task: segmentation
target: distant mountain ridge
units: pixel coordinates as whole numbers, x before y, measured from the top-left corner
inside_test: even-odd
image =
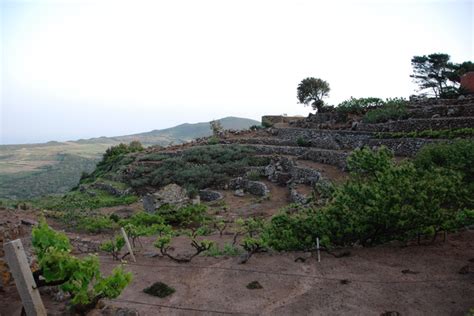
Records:
[[[209,122],[193,123],[187,123],[169,128],[141,133],[112,137],[101,137],[62,142],[53,141],[37,144],[0,145],[0,198],[9,198],[16,199],[31,198],[48,194],[60,194],[68,191],[78,183],[80,177],[83,172],[91,172],[108,147],[122,143],[128,143],[135,140],[140,141],[144,146],[157,145],[163,146],[187,142],[193,139],[212,135]],[[219,120],[224,128],[237,130],[246,129],[253,125],[261,125],[258,121],[244,118],[232,117],[226,117]]]
[[[128,135],[111,137],[103,137],[88,139],[82,139],[75,142],[84,144],[89,143],[101,143],[109,141],[113,143],[126,142],[130,142],[134,140],[139,140],[144,146],[153,145],[167,145],[170,143],[181,143],[191,141],[192,139],[209,136],[213,133],[210,128],[209,122],[202,122],[198,123],[185,123],[169,128]],[[231,129],[238,130],[247,129],[253,125],[260,125],[260,122],[255,120],[236,117],[226,117],[218,120],[222,125],[224,129]]]

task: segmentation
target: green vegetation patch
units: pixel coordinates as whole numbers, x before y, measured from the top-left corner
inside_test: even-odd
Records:
[[[364,116],[362,120],[365,123],[381,123],[386,122],[390,120],[399,120],[408,118],[408,113],[406,107],[407,101],[403,99],[396,98],[394,99],[388,99],[383,105],[378,108],[369,110]]]
[[[121,196],[115,196],[101,190],[96,189],[92,189],[85,192],[76,191],[72,191],[62,196],[53,196],[38,198],[31,201],[34,206],[44,209],[61,211],[74,210],[86,210],[122,205],[126,205],[134,203],[138,200],[138,196],[132,194]]]
[[[313,250],[318,237],[324,246],[350,246],[357,244],[368,246],[379,244],[394,240],[406,241],[421,236],[435,236],[440,231],[454,231],[461,227],[474,224],[474,166],[474,141],[462,140],[448,144],[441,144],[426,146],[419,152],[414,161],[406,161],[396,164],[390,151],[384,147],[375,151],[366,148],[355,150],[348,159],[348,165],[351,175],[348,181],[334,188],[330,193],[327,204],[320,206],[316,204],[308,207],[302,207],[296,211],[286,210],[273,217],[263,230],[262,237],[266,245],[277,250]]]
[[[173,183],[183,186],[190,192],[209,187],[215,187],[222,186],[232,178],[244,174],[247,167],[256,166],[262,166],[268,164],[269,158],[255,156],[254,151],[247,147],[238,145],[234,146],[211,145],[209,146],[201,146],[187,150],[177,157],[170,157],[160,161],[160,162],[153,171],[139,170],[143,172],[133,172],[127,180],[134,187],[139,187],[147,185],[162,187],[168,184]]]
[[[38,286],[45,285],[52,282],[60,286],[61,290],[70,294],[71,298],[70,303],[74,309],[85,314],[86,311],[93,308],[100,298],[116,298],[131,281],[132,277],[131,273],[125,272],[121,266],[114,268],[109,276],[102,276],[98,257],[94,255],[89,255],[79,258],[70,254],[72,248],[68,238],[64,233],[56,232],[48,226],[44,219],[41,219],[39,225],[32,229],[32,244],[38,259],[39,270],[34,273],[43,279],[38,278]]]
[[[250,290],[257,289],[263,289],[263,286],[257,281],[253,281],[246,285],[247,290],[248,289],[252,289]]]
[[[149,287],[146,288],[142,291],[145,293],[162,298],[166,297],[174,293],[175,289],[162,282],[155,282],[154,284]]]
[[[21,199],[28,199],[49,194],[60,194],[68,191],[77,184],[84,170],[90,172],[95,168],[98,159],[85,158],[77,155],[69,154],[60,154],[56,156],[57,163],[52,164],[41,167],[34,171],[11,173],[5,173],[0,175],[0,198]]]
[[[364,114],[367,110],[371,108],[383,106],[386,103],[382,99],[378,98],[371,97],[365,98],[355,98],[351,97],[351,98],[340,103],[335,109],[338,112],[342,114]]]
[[[297,145],[301,147],[310,147],[311,145],[311,141],[309,141],[306,139],[302,137],[298,137],[297,141]]]

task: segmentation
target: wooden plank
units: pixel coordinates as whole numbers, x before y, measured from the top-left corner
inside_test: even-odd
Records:
[[[38,289],[35,282],[25,254],[23,246],[20,239],[14,240],[4,244],[5,255],[11,272],[15,281],[16,286],[20,295],[25,311],[28,316],[46,316],[47,314]]]
[[[320,249],[319,238],[317,238],[317,252],[318,262],[322,261],[321,260],[320,253]]]
[[[136,259],[134,255],[133,250],[131,246],[127,235],[126,232],[122,226],[121,228],[121,232],[125,241],[127,247],[131,257],[134,262],[136,262]]]

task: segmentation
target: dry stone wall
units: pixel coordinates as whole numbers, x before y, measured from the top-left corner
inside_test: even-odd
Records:
[[[380,132],[408,132],[412,131],[435,130],[443,130],[461,128],[474,128],[474,117],[457,117],[455,118],[445,118],[423,119],[413,119],[394,121],[376,124],[366,124],[362,123],[357,126],[357,131]]]

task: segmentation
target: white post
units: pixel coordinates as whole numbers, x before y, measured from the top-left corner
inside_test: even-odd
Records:
[[[319,239],[317,236],[317,250],[318,262],[319,262],[321,261],[320,256],[320,250]]]
[[[122,226],[121,228],[121,232],[125,241],[127,247],[131,257],[134,262],[136,262],[136,258],[135,257],[131,246],[127,235],[126,232]]]
[[[38,289],[34,280],[32,272],[29,266],[23,246],[20,239],[14,240],[4,244],[5,255],[11,272],[14,278],[16,286],[20,295],[25,311],[28,316],[46,316],[47,314]]]

